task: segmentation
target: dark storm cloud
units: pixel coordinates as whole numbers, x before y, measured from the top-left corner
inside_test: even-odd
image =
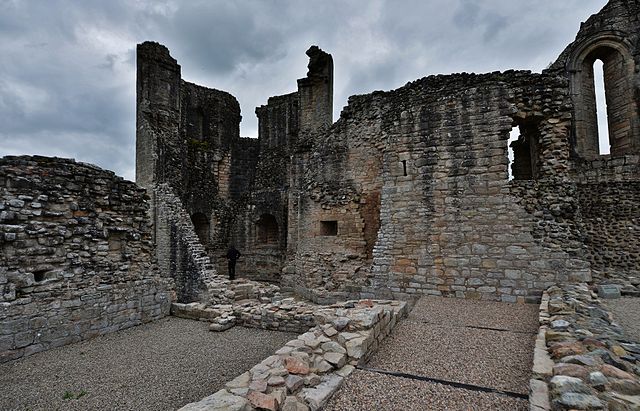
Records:
[[[581,21],[604,6],[605,0],[565,0],[561,2],[533,2],[522,0],[379,0],[306,2],[282,0],[211,1],[93,0],[0,0],[0,155],[22,153],[67,156],[108,168],[133,179],[135,151],[135,44],[149,39],[166,44],[181,65],[184,79],[231,92],[242,103],[243,135],[256,135],[255,107],[265,103],[269,96],[295,91],[296,79],[306,75],[306,49],[313,43],[333,54],[335,65],[335,111],[336,117],[350,95],[395,88],[425,75],[463,71],[481,72],[513,68],[541,70],[573,39]]]

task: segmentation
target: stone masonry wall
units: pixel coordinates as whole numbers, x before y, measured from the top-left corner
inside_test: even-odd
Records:
[[[206,288],[206,283],[217,275],[204,248],[197,235],[192,222],[182,204],[168,184],[159,184],[153,188],[153,196],[156,213],[155,229],[156,247],[156,253],[158,257],[158,265],[162,273],[171,273],[176,285],[177,301],[184,303],[199,300]]]
[[[540,307],[540,326],[535,349],[529,400],[531,410],[539,411],[556,410],[594,410],[598,409],[615,410],[637,410],[640,406],[640,369],[637,365],[640,354],[640,345],[626,334],[602,300],[592,292],[588,284],[574,284],[561,287],[552,287],[544,293]]]
[[[571,138],[575,157],[590,160],[602,159],[598,147],[598,123],[594,87],[594,62],[600,60],[604,66],[604,81],[607,104],[608,127],[611,157],[618,157],[628,154],[637,154],[640,149],[640,120],[638,114],[638,99],[640,95],[639,69],[640,53],[639,41],[640,15],[640,6],[636,1],[620,0],[610,0],[600,12],[590,17],[581,27],[575,41],[564,50],[555,63],[546,72],[564,76],[570,81],[570,91],[574,105],[573,110],[574,118]]]
[[[537,205],[546,211],[548,229],[536,237],[537,210],[525,206],[529,197],[535,196],[535,189],[508,182],[507,138],[513,126],[527,125],[535,129],[541,155],[537,165],[539,185],[550,187],[566,178],[570,168],[568,135],[571,116],[566,83],[562,78],[522,72],[508,72],[483,75],[459,75],[430,77],[411,83],[396,91],[352,97],[339,120],[327,134],[316,138],[309,149],[298,157],[292,187],[297,188],[290,196],[290,236],[295,236],[296,252],[286,269],[287,279],[297,290],[316,289],[316,299],[330,294],[337,299],[347,296],[405,298],[410,294],[421,293],[514,301],[536,301],[547,287],[558,281],[589,279],[590,271],[582,246],[571,249],[546,245],[545,239],[552,237],[559,242],[573,238],[575,222],[564,223],[575,215],[574,197],[551,199]],[[368,238],[367,223],[375,225],[376,194],[380,192],[379,225],[371,260],[367,259]],[[338,231],[336,236],[322,236],[322,221],[337,220]],[[564,209],[565,214],[554,216],[550,209]]]
[[[0,158],[0,362],[6,361],[158,319],[168,314],[173,294],[173,281],[160,275],[155,266],[146,192],[134,184],[97,167],[65,159],[34,156],[10,157]]]
[[[265,106],[258,107],[259,143],[252,145],[219,135],[206,125],[214,117],[228,136],[234,136],[239,115],[233,96],[180,81],[180,68],[163,47],[149,42],[140,46],[139,74],[152,78],[139,81],[139,139],[154,141],[139,145],[145,160],[151,146],[158,154],[154,177],[157,182],[176,172],[192,175],[194,183],[183,179],[177,193],[194,219],[195,230],[220,268],[224,266],[224,247],[232,240],[244,255],[238,266],[239,275],[275,282],[319,303],[349,298],[407,298],[416,293],[519,302],[537,302],[543,290],[557,283],[594,280],[622,282],[640,269],[640,256],[637,252],[640,130],[639,7],[634,1],[610,0],[603,10],[583,24],[575,40],[543,74],[519,71],[425,77],[393,91],[351,97],[339,120],[332,125],[333,59],[315,45],[306,51],[310,59],[306,78],[298,80],[298,92],[270,98]],[[607,96],[611,155],[599,154],[593,78],[595,60],[603,60]],[[165,136],[189,137],[203,158],[167,154]],[[509,135],[517,127],[521,135],[512,145],[515,161],[509,165]],[[146,170],[153,161],[139,161],[139,169]]]
[[[160,184],[167,184],[168,201],[154,203],[152,210],[156,227],[154,239],[158,245],[158,256],[161,261],[171,261],[171,264],[159,264],[164,274],[177,277],[180,301],[192,301],[197,298],[205,278],[190,278],[203,271],[189,263],[203,257],[198,253],[189,256],[189,245],[198,241],[216,265],[232,239],[236,226],[243,215],[246,193],[253,177],[258,151],[257,144],[239,139],[240,108],[236,99],[228,93],[196,85],[181,79],[180,65],[170,55],[167,48],[157,43],[146,42],[138,45],[137,118],[137,135],[136,180],[150,190]],[[163,216],[154,215],[163,211],[156,208],[164,205],[181,210],[179,221],[186,214],[198,238],[181,238],[179,227],[190,225],[181,220],[177,226],[166,212]],[[176,261],[183,265],[177,268]]]

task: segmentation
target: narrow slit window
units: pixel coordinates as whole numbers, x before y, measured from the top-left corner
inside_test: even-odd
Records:
[[[409,175],[407,173],[407,162],[406,160],[402,160],[403,171],[403,175],[405,176]]]
[[[596,114],[598,135],[599,153],[601,155],[608,155],[611,151],[611,147],[609,135],[609,124],[607,110],[605,77],[603,61],[598,59],[594,63],[594,81],[596,105]]]

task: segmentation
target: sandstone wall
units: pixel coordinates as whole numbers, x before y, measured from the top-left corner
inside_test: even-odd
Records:
[[[214,259],[214,265],[224,253],[243,214],[247,192],[252,180],[258,153],[257,145],[239,138],[240,109],[237,100],[228,93],[196,85],[182,80],[180,67],[165,47],[156,43],[146,42],[138,45],[137,114],[137,135],[136,180],[150,190],[166,184],[154,199],[152,210],[155,224],[154,237],[163,273],[178,279],[178,296],[181,301],[188,302],[197,299],[205,279],[198,276],[213,268],[202,269],[194,262],[202,258],[202,250]],[[198,238],[192,238],[182,229],[191,225]],[[173,219],[166,210],[181,210]]]
[[[618,0],[611,0],[600,12],[590,17],[581,27],[575,41],[566,48],[555,63],[546,71],[567,77],[570,82],[570,91],[574,105],[573,112],[574,116],[572,138],[575,156],[586,160],[601,160],[598,145],[598,122],[594,86],[594,62],[599,61],[603,62],[605,90],[606,95],[610,152],[612,157],[618,157],[627,154],[637,154],[640,149],[640,120],[638,116],[638,98],[640,94],[640,79],[638,62],[640,58],[640,44],[639,28],[640,6],[636,1]]]
[[[176,173],[192,177],[171,183],[193,219],[194,228],[212,258],[226,274],[225,247],[231,241],[245,254],[238,267],[240,276],[277,282],[321,303],[346,298],[407,298],[415,293],[524,302],[538,301],[543,290],[554,284],[581,281],[621,281],[638,272],[638,198],[640,138],[639,103],[640,10],[636,2],[613,0],[583,25],[575,40],[543,74],[520,71],[426,77],[393,91],[351,97],[338,122],[332,124],[333,58],[313,45],[306,53],[310,58],[307,76],[298,81],[298,92],[270,98],[266,105],[257,108],[260,135],[257,143],[226,136],[237,136],[237,101],[225,93],[181,82],[179,67],[164,47],[150,42],[140,46],[139,74],[152,77],[139,83],[139,139],[143,159],[157,151],[152,161],[139,161],[140,171],[157,161],[152,181],[160,181]],[[596,60],[603,60],[611,154],[599,153],[593,68]],[[183,147],[194,132],[205,137],[193,141],[195,157]],[[514,127],[521,132],[517,141],[507,142]],[[208,118],[216,118],[218,130],[207,128]],[[214,111],[192,111],[204,103]],[[515,159],[510,165],[508,153],[511,147]],[[182,154],[166,156],[166,151]]]
[[[558,183],[568,178],[570,163],[569,127],[572,113],[565,80],[521,71],[483,75],[430,76],[392,92],[353,97],[335,125],[325,134],[314,139],[311,148],[296,158],[290,198],[290,245],[295,252],[290,258],[285,282],[313,298],[332,298],[381,296],[399,298],[418,293],[514,301],[535,301],[551,283],[589,278],[590,272],[583,245],[573,242],[577,197],[553,194]],[[539,153],[534,186],[508,181],[507,138],[515,125],[534,127]],[[323,225],[332,220],[337,224],[337,235],[323,235]],[[548,196],[527,208],[531,198],[536,198],[541,187]],[[536,230],[543,215],[545,230]],[[548,244],[549,237],[567,245]]]
[[[7,361],[48,349],[148,322],[168,315],[173,293],[173,280],[160,275],[154,263],[151,225],[147,214],[149,207],[145,190],[109,172],[94,166],[65,159],[23,156],[0,158],[0,361]]]

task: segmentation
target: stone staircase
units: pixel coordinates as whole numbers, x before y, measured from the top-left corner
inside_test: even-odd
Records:
[[[198,280],[198,296],[201,301],[217,304],[221,304],[233,301],[233,296],[228,287],[229,281],[224,277],[219,275],[215,269],[205,249],[196,233],[195,228],[188,213],[180,200],[174,193],[172,188],[166,183],[154,185],[153,191],[155,195],[155,208],[160,223],[168,226],[175,227],[177,240],[186,247],[190,265],[195,271],[195,275]]]

